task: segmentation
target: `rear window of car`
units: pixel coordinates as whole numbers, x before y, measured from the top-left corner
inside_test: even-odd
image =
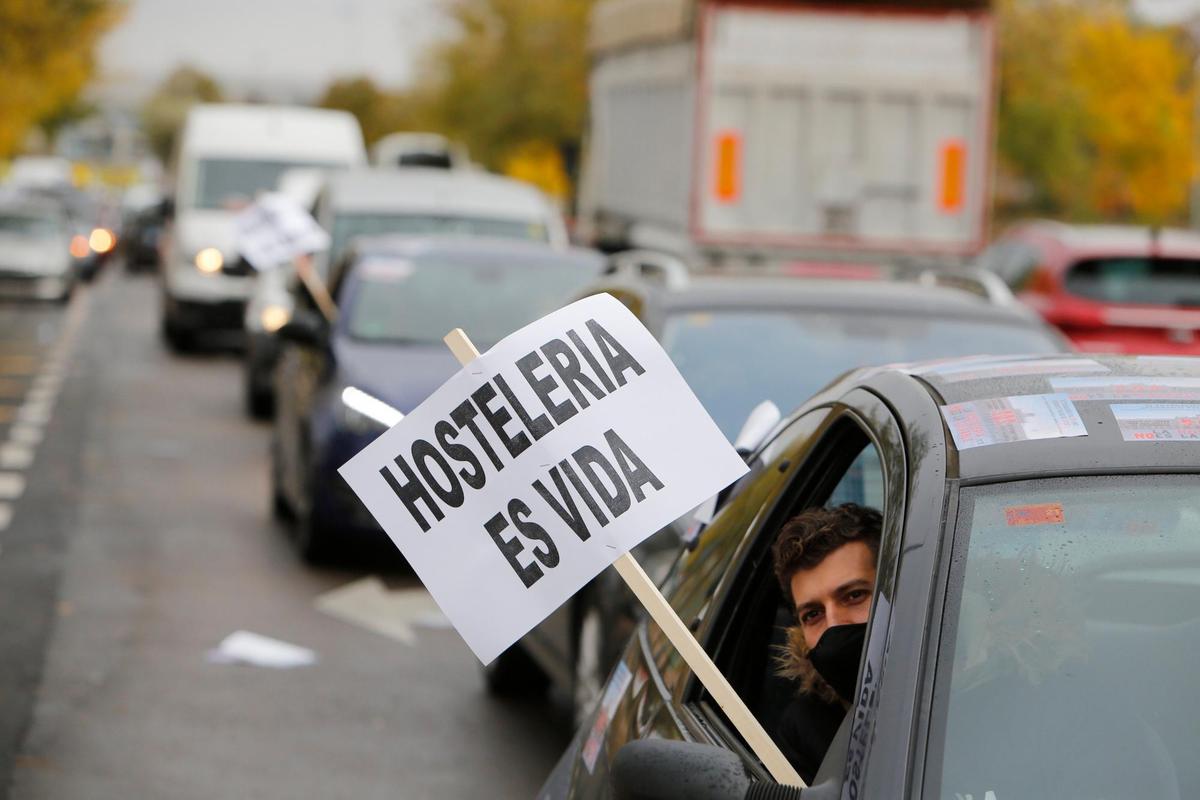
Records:
[[[1071,267],[1064,279],[1064,286],[1067,292],[1085,298],[1111,303],[1169,306],[1200,306],[1200,259],[1148,257],[1122,257],[1084,260]]]
[[[703,405],[732,442],[751,410],[764,400],[771,400],[786,414],[839,375],[855,367],[978,354],[1005,355],[1055,353],[1064,349],[1057,339],[1037,326],[1026,323],[843,311],[737,309],[677,313],[667,317],[661,343]]]
[[[334,220],[330,253],[331,261],[339,258],[353,239],[359,237],[387,235],[456,236],[498,238],[539,242],[548,242],[548,230],[540,221],[430,214],[400,213],[349,213],[336,216]]]
[[[1144,475],[1031,481],[963,490],[935,688],[935,721],[930,740],[934,759],[925,798],[982,797],[1037,799],[1075,797],[1200,797],[1200,764],[1194,756],[1200,741],[1200,688],[1195,677],[1195,654],[1200,651],[1200,478],[1195,476]]]
[[[398,344],[440,344],[444,335],[462,320],[470,320],[470,335],[478,347],[485,350],[505,336],[566,304],[596,277],[603,262],[600,258],[524,259],[518,256],[457,259],[451,256],[429,256],[410,260],[368,256],[356,269],[357,282],[350,289],[344,323],[350,336],[361,341]]]

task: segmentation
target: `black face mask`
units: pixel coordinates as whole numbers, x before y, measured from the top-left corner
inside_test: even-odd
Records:
[[[846,703],[852,703],[860,658],[865,640],[866,623],[835,626],[827,629],[822,635],[817,644],[809,653],[808,657],[815,670],[834,690]]]

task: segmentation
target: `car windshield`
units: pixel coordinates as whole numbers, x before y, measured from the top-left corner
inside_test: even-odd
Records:
[[[1009,355],[1054,353],[1063,349],[1051,336],[1033,326],[964,319],[935,319],[873,313],[741,309],[730,311],[680,312],[667,317],[662,339],[665,349],[724,434],[732,440],[752,409],[764,400],[772,400],[785,414],[843,372],[861,366],[977,354]]]
[[[63,235],[63,229],[61,221],[51,216],[40,216],[28,214],[0,212],[0,236],[42,239],[50,239]]]
[[[458,260],[443,257],[400,261],[393,259],[368,260],[358,265],[358,281],[349,300],[348,331],[353,338],[369,341],[441,344],[445,333],[469,321],[468,334],[481,351],[512,332],[562,306],[580,292],[599,273],[600,261],[510,257],[506,259],[492,256]]]
[[[1073,294],[1102,302],[1170,306],[1200,306],[1200,259],[1127,257],[1085,260],[1075,265],[1066,273],[1064,284],[1067,291]]]
[[[545,242],[548,238],[545,226],[538,221],[444,215],[416,214],[343,214],[335,217],[331,239],[330,259],[333,263],[341,256],[345,248],[355,237],[386,235],[451,235],[498,238]]]
[[[195,195],[195,207],[199,209],[219,209],[234,210],[251,202],[259,192],[275,189],[283,172],[293,168],[330,166],[325,164],[237,159],[204,159],[199,162]]]
[[[1200,476],[1145,475],[1125,478],[1074,478],[1016,483],[963,491],[935,689],[939,707],[932,732],[926,798],[985,797],[1007,798],[1200,797],[1200,764],[1194,756],[1200,743],[1200,686],[1194,677],[1195,656],[1200,650]]]

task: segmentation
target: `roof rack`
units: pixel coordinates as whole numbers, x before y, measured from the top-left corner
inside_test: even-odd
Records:
[[[984,298],[990,302],[999,305],[1016,303],[1016,299],[1011,290],[1004,281],[991,271],[977,267],[931,264],[927,262],[903,261],[892,264],[893,273],[897,279],[914,281],[921,285],[954,289],[967,292]]]
[[[610,256],[605,272],[609,276],[657,282],[668,288],[676,289],[687,285],[691,277],[686,264],[679,258],[657,251],[640,249],[617,252]]]

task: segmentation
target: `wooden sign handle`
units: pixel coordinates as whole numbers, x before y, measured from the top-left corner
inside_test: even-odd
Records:
[[[633,556],[628,551],[616,559],[614,567],[647,611],[770,773],[773,779],[779,783],[804,788],[806,784],[735,691]],[[443,338],[458,361],[464,366],[479,356],[479,352],[461,328],[456,328]]]
[[[332,324],[337,320],[338,310],[336,304],[325,285],[314,269],[311,256],[304,254],[294,258],[294,263],[297,274],[314,300],[319,309],[328,322]]]

